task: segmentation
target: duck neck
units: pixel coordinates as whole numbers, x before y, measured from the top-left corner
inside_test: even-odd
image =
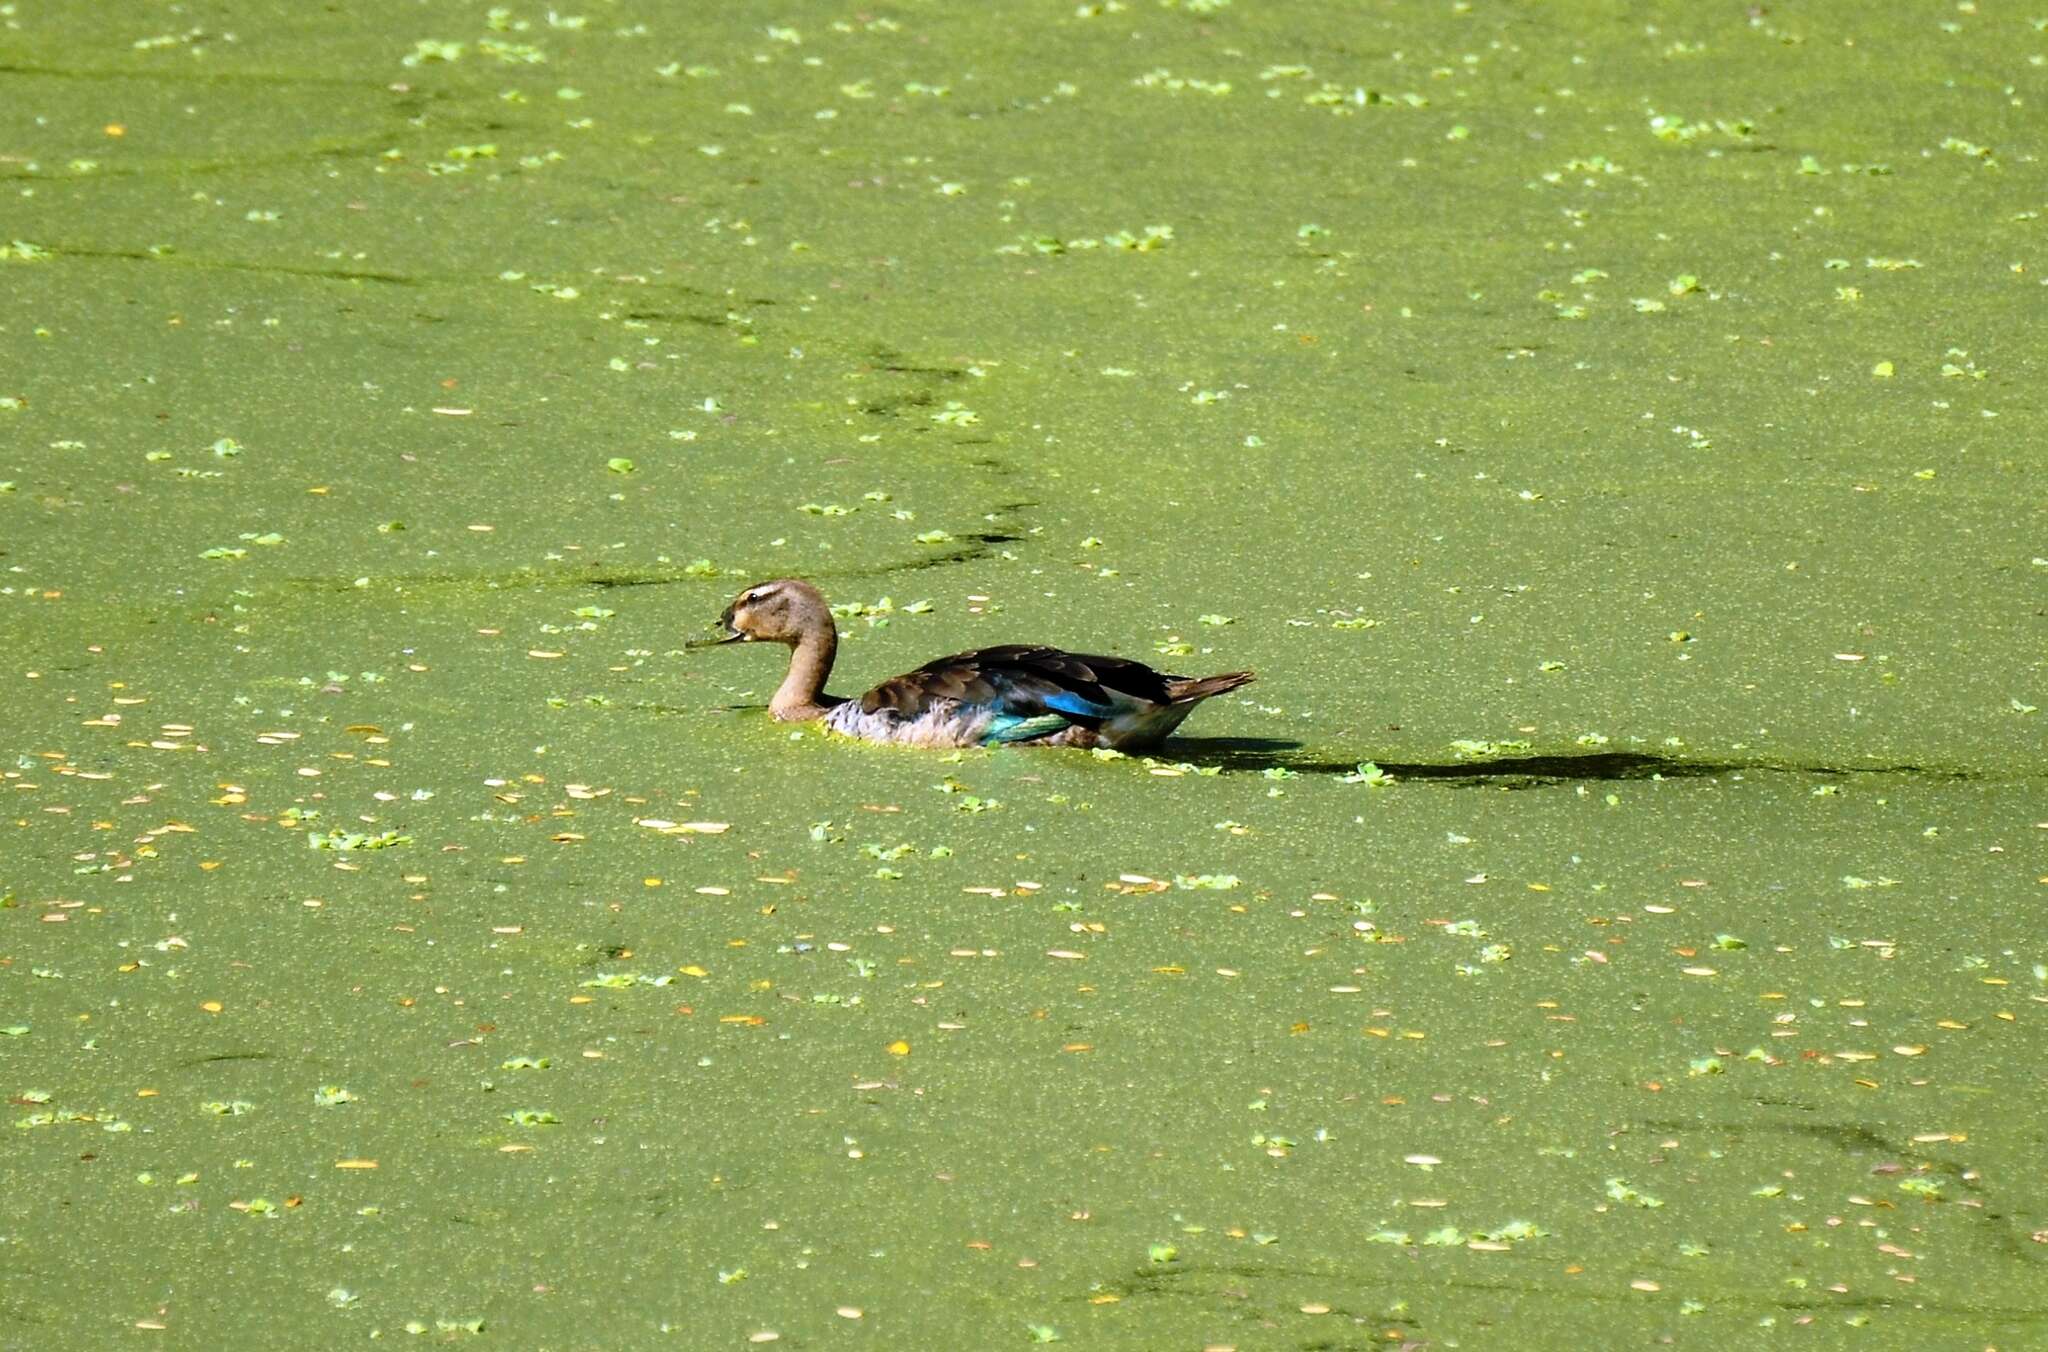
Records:
[[[794,645],[789,670],[769,705],[771,716],[780,721],[800,721],[818,718],[826,712],[830,699],[822,693],[836,654],[836,631],[829,626],[806,634]]]

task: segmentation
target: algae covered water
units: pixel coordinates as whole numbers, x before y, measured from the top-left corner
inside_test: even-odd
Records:
[[[379,15],[252,3],[97,9],[14,0],[0,18],[0,1068],[0,1345],[326,1346],[405,1337],[512,1347],[1445,1347],[1622,1345],[2024,1348],[2047,1338],[2048,495],[2042,369],[2044,20],[2001,7],[1325,6],[1256,0],[935,6],[415,5]],[[767,720],[777,651],[688,648],[744,584],[811,577],[839,608],[841,694],[953,650],[1040,641],[1190,673],[1257,668],[1155,757],[869,748]]]

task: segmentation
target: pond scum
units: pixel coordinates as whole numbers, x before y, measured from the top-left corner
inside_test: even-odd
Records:
[[[385,24],[248,0],[229,17],[7,5],[0,285],[0,1071],[13,1147],[0,1156],[0,1345],[333,1345],[411,1336],[482,1346],[1190,1347],[2036,1346],[2048,1341],[2039,1119],[2048,999],[2043,735],[2041,369],[2040,113],[2048,23],[1995,7],[1535,13],[1486,1],[1370,12],[1273,0],[1160,0],[944,10],[438,7]],[[856,688],[937,652],[1033,641],[1191,670],[1260,670],[1153,755],[864,747],[765,717],[773,674],[684,647],[745,580],[792,574],[841,596],[842,670]]]

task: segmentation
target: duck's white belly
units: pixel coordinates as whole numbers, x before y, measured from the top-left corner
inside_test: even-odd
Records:
[[[821,720],[829,730],[868,741],[932,747],[979,745],[994,715],[984,710],[964,709],[956,701],[940,701],[913,719],[906,719],[890,710],[864,712],[858,700],[849,700],[830,709]]]

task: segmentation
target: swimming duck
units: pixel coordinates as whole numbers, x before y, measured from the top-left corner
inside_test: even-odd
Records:
[[[790,667],[768,708],[779,721],[821,721],[829,730],[866,740],[927,746],[1012,745],[1136,748],[1155,745],[1169,735],[1201,701],[1253,681],[1250,670],[1197,678],[1168,675],[1130,659],[1071,653],[1046,646],[1007,645],[945,656],[877,685],[856,700],[832,696],[823,692],[836,653],[837,627],[823,595],[807,581],[788,577],[748,587],[722,612],[720,644],[750,641],[782,643],[793,649]]]

